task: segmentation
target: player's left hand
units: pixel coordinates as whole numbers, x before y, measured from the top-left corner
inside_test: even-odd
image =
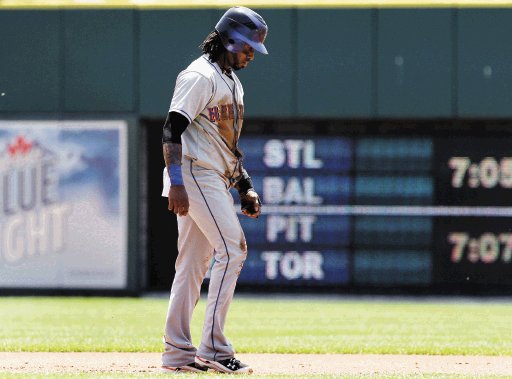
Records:
[[[258,195],[255,191],[251,189],[245,194],[240,194],[241,206],[242,213],[247,216],[253,218],[258,218],[261,213],[261,202]]]

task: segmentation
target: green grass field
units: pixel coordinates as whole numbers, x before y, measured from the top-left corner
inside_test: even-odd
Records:
[[[473,302],[369,301],[324,299],[320,300],[277,298],[268,299],[239,297],[233,302],[226,327],[227,334],[240,353],[369,353],[402,354],[512,355],[512,303]],[[81,298],[7,297],[0,299],[0,351],[99,351],[158,352],[162,349],[161,341],[168,299],[141,298]],[[203,299],[198,305],[193,322],[193,340],[198,342],[205,305]]]
[[[314,300],[297,298],[260,298],[237,297],[232,305],[226,327],[227,333],[239,353],[361,353],[394,354],[494,355],[512,356],[512,335],[511,330],[512,302],[365,300],[327,298]],[[6,297],[0,299],[0,351],[54,352],[82,351],[161,352],[163,347],[161,341],[168,299],[146,298],[78,298]],[[155,378],[166,377],[162,374],[108,374],[92,373],[80,375],[60,374],[35,374],[31,376],[0,372],[0,378]],[[284,379],[365,378],[468,378],[460,375],[358,376],[303,375],[267,375],[260,378]],[[195,342],[199,341],[205,302],[200,300],[193,321],[193,337]],[[208,378],[226,378],[225,375],[208,374]],[[201,378],[205,375],[186,375],[187,378]],[[253,374],[252,379],[261,377]]]

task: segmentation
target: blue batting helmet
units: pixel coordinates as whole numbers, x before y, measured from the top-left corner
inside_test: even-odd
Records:
[[[229,51],[235,53],[241,52],[245,42],[257,51],[264,54],[268,54],[267,50],[263,43],[266,37],[268,30],[267,24],[260,15],[248,8],[244,7],[233,7],[228,9],[215,26],[215,30],[219,33],[224,47]]]

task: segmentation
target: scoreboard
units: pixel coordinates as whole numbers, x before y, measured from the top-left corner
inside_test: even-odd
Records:
[[[262,200],[263,212],[258,220],[240,216],[250,251],[238,283],[286,286],[391,287],[474,286],[512,286],[512,156],[512,140],[493,138],[383,137],[303,136],[273,135],[268,137],[244,136],[240,144],[245,154],[244,163]]]

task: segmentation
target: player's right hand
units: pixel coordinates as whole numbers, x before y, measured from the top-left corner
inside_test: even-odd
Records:
[[[185,189],[184,185],[171,185],[168,195],[168,210],[180,216],[185,216],[188,214],[189,206],[189,202],[187,193]]]
[[[258,218],[261,213],[261,202],[258,195],[254,190],[255,189],[251,189],[245,194],[240,194],[241,206],[242,213],[247,216],[251,218]]]

